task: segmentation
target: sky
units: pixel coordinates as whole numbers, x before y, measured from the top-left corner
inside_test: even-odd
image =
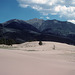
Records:
[[[51,19],[56,19],[62,21],[68,21],[74,23],[75,23],[75,0],[0,0],[0,23],[7,21],[11,19],[16,19],[27,20],[35,18],[43,19],[47,20],[48,19],[53,20]]]

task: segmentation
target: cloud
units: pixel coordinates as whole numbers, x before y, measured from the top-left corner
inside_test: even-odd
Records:
[[[63,16],[67,18],[71,18],[74,19],[75,17],[75,7],[74,6],[70,6],[68,7],[64,5],[65,6],[61,6],[59,5],[55,7],[55,13],[56,11],[58,15],[59,14],[62,18]]]
[[[26,8],[30,5],[20,4],[21,7]]]
[[[40,19],[43,19],[45,17],[40,17]]]
[[[51,18],[47,16],[46,19],[50,19]]]
[[[71,22],[75,24],[75,20],[68,20],[68,22]]]
[[[48,14],[53,15],[57,15],[62,18],[63,17],[67,19],[67,20],[70,19],[75,19],[75,0],[17,0],[19,3],[20,7],[27,8],[27,7],[31,7],[33,9],[38,11],[44,15],[50,15]]]

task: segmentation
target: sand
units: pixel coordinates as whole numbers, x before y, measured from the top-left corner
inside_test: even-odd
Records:
[[[3,46],[5,47],[0,46],[1,47],[0,50],[0,75],[75,75],[75,46],[70,45],[62,43],[52,42],[47,42],[43,41],[43,45],[41,46],[38,45],[38,41],[34,42],[28,42],[21,44],[18,45],[16,44],[11,47],[12,46]],[[55,51],[53,48],[55,44]]]

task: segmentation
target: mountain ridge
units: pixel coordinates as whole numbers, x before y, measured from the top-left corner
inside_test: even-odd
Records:
[[[3,23],[0,23],[0,32],[1,30],[0,35],[0,40],[3,36],[5,39],[13,39],[17,40],[18,39],[21,41],[19,42],[24,42],[30,40],[38,40],[51,41],[55,41],[68,43],[75,44],[75,40],[74,42],[75,38],[75,24],[65,21],[60,21],[55,19],[53,20],[46,20],[34,18],[34,19],[27,20],[27,21],[16,19],[12,19]]]

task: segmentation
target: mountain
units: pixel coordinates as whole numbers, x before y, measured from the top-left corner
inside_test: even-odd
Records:
[[[22,20],[14,19],[8,21],[4,23],[3,22],[4,27],[17,29],[22,30],[27,30],[38,31],[38,29],[37,29],[31,25]]]
[[[66,42],[70,41],[71,43],[71,41],[75,42],[74,39],[75,41],[75,24],[65,21],[59,21],[55,19],[53,20],[43,20],[35,18],[36,19],[28,20],[27,22],[32,25],[36,27],[41,33],[41,36],[39,38],[42,40],[46,40],[46,41],[50,40],[54,41],[52,40],[57,41],[61,40],[60,41],[60,42]],[[63,40],[64,41],[62,41],[62,40]]]
[[[1,35],[2,29],[2,24],[0,22],[0,33]],[[2,36],[0,36],[0,37],[1,37]]]
[[[1,30],[1,38],[10,39],[15,39],[16,41],[23,42],[29,40],[27,41],[32,40],[36,39],[35,38],[39,33],[38,29],[37,29],[31,25],[22,20],[15,19],[11,19],[13,20],[10,20],[4,23],[2,23],[3,26]]]
[[[66,43],[71,44],[75,44],[75,24],[65,21],[60,21],[53,19],[55,20],[44,20],[35,18],[30,20],[25,21],[23,20],[13,19],[3,23],[0,23],[0,39],[2,38],[9,39],[13,39],[18,43],[22,43],[26,41],[40,40],[49,41],[53,41]]]
[[[30,24],[38,29],[39,29],[39,28],[42,24],[44,21],[43,19],[34,18],[34,19],[29,20],[25,21]]]
[[[65,21],[59,21],[55,19],[53,20],[44,20],[35,18],[33,19],[25,21],[38,29],[38,30],[45,34],[50,34],[59,35],[66,36],[70,34],[75,34],[75,24]]]
[[[0,27],[1,29],[2,25],[0,22]]]
[[[69,35],[75,35],[75,24],[65,21],[51,20],[46,20],[46,22],[45,20],[39,28],[39,31],[40,29],[42,33],[46,34],[50,34],[59,36],[66,37]]]

